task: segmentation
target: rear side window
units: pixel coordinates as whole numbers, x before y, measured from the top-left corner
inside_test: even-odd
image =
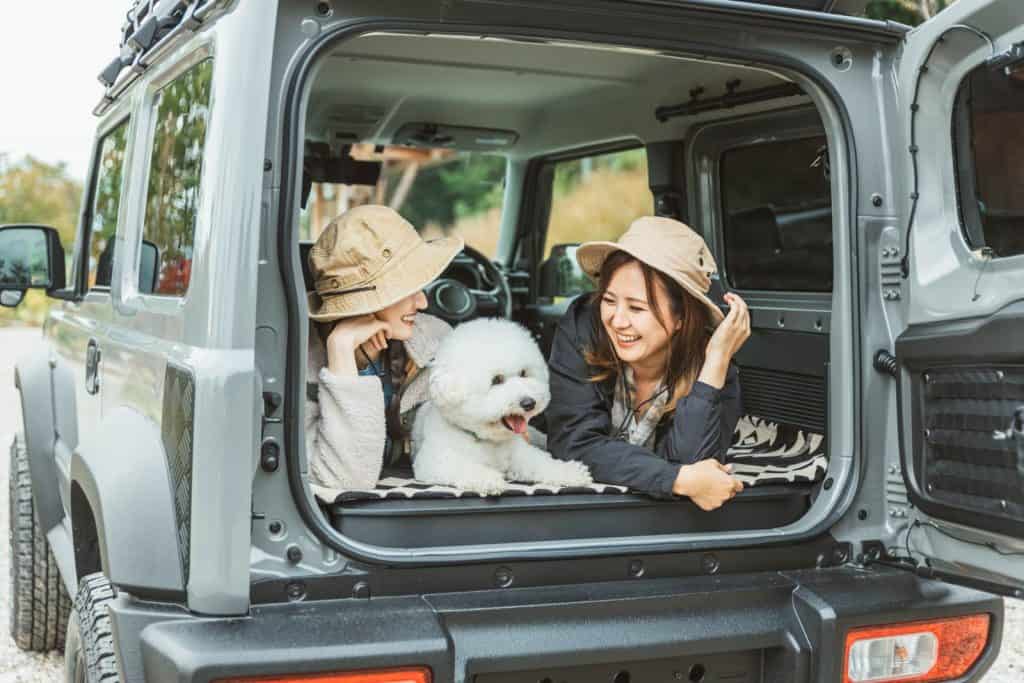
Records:
[[[823,135],[735,147],[724,152],[720,164],[720,179],[725,262],[723,270],[731,286],[738,289],[823,292],[831,292],[833,273],[832,250],[832,213],[827,151]]]
[[[954,132],[957,161],[960,207],[964,237],[972,249],[989,248],[996,257],[1024,254],[1024,67],[993,69],[983,65],[970,72],[959,88],[955,109]]]
[[[86,288],[110,287],[116,241],[115,236],[121,200],[123,183],[123,172],[128,132],[128,119],[103,136],[96,161],[89,231],[89,261]]]
[[[206,60],[188,70],[158,92],[155,103],[155,121],[146,199],[140,270],[140,292],[166,296],[182,296],[187,292],[191,270],[203,155],[210,112],[210,98],[213,69],[212,60]]]
[[[644,147],[557,162],[554,171],[552,200],[543,258],[547,258],[555,245],[572,244],[596,240],[615,240],[624,233],[635,218],[653,213],[653,196],[649,187],[646,152]]]

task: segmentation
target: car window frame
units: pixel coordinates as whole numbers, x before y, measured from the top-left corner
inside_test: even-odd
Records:
[[[553,203],[553,187],[556,167],[558,163],[574,161],[588,157],[646,148],[646,143],[638,138],[627,138],[599,144],[577,147],[551,154],[538,156],[530,160],[523,185],[524,191],[518,214],[519,230],[511,253],[515,254],[514,261],[517,265],[527,265],[530,273],[530,301],[534,300],[537,295],[541,267],[548,234]]]
[[[120,197],[114,239],[117,240],[123,225],[125,203],[128,193],[130,174],[125,171],[130,168],[135,119],[131,111],[124,111],[115,116],[108,125],[104,126],[96,138],[90,174],[88,195],[84,198],[83,215],[83,228],[82,253],[76,256],[76,267],[80,272],[75,273],[76,285],[84,296],[92,292],[110,292],[112,284],[88,286],[89,263],[93,233],[92,224],[95,208],[95,194],[97,190],[102,161],[101,157],[104,141],[123,125],[126,125],[124,159],[122,163],[122,178],[119,190]],[[113,257],[117,259],[117,250]]]
[[[967,252],[987,254],[983,259],[994,261],[1016,263],[1013,259],[1024,259],[1024,251],[1012,254],[1000,255],[991,249],[985,234],[985,226],[978,208],[978,172],[973,141],[973,127],[969,110],[963,103],[967,91],[962,88],[977,69],[987,68],[984,61],[971,61],[959,80],[950,108],[950,135],[956,209],[958,218],[957,234]],[[978,247],[972,244],[976,239]]]
[[[138,279],[141,266],[141,251],[145,229],[145,217],[156,123],[157,98],[160,92],[179,77],[203,61],[212,60],[214,71],[213,78],[216,83],[216,54],[211,40],[194,47],[187,54],[173,63],[146,84],[145,89],[138,106],[137,123],[140,133],[135,137],[141,151],[133,160],[132,174],[139,179],[138,185],[139,191],[132,197],[132,214],[130,222],[130,230],[126,230],[125,256],[131,253],[131,258],[121,259],[122,267],[120,274],[115,262],[114,275],[122,285],[121,300],[130,308],[141,308],[152,312],[173,315],[184,309],[190,299],[191,285],[183,295],[161,295],[141,292],[138,287]],[[202,204],[205,184],[202,180],[208,171],[208,165],[204,164],[200,173],[199,204]],[[209,125],[203,141],[204,152],[208,147],[210,140]],[[213,111],[215,85],[211,90],[209,107]]]
[[[111,285],[87,287],[88,263],[91,244],[95,194],[98,180],[103,142],[121,125],[127,123],[124,165],[123,169],[130,169],[136,123],[136,119],[130,102],[125,102],[108,114],[97,128],[94,136],[85,190],[82,195],[80,217],[77,229],[71,263],[72,272],[67,280],[75,299],[79,300],[93,292],[110,293]],[[123,225],[130,184],[130,174],[124,171],[120,189],[120,200],[115,238],[120,236]]]
[[[689,180],[687,184],[687,201],[691,209],[692,226],[705,240],[719,265],[721,283],[729,283],[728,264],[725,257],[724,224],[721,184],[721,159],[724,151],[757,143],[776,142],[818,136],[829,138],[814,106],[801,105],[794,107],[712,122],[695,130],[687,142],[685,162]],[[773,298],[778,297],[797,297],[822,303],[831,302],[832,292],[735,288],[735,291]],[[833,203],[833,222],[835,208]]]
[[[820,133],[798,133],[790,135],[783,135],[777,138],[769,139],[759,138],[755,141],[725,146],[718,150],[716,162],[716,176],[715,183],[717,190],[716,199],[719,219],[716,225],[716,232],[720,235],[721,257],[718,261],[719,267],[719,277],[728,288],[738,291],[756,291],[761,292],[816,295],[825,294],[831,294],[832,286],[827,289],[802,290],[792,289],[770,289],[746,287],[742,288],[736,286],[729,270],[729,261],[725,236],[725,202],[723,188],[723,169],[725,156],[731,152],[764,145],[781,143],[789,141],[801,141],[816,138],[822,138],[828,140],[823,128]],[[831,198],[829,193],[829,209],[832,209]]]

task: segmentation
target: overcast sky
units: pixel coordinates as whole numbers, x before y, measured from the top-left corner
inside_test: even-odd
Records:
[[[21,0],[0,0],[0,154],[8,154],[11,161],[30,154],[49,163],[66,162],[72,175],[84,180],[96,120],[90,113],[104,92],[96,76],[118,53],[119,33],[131,0],[62,0],[58,2],[25,2]]]

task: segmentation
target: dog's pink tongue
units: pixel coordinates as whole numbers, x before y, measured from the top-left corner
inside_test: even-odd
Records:
[[[527,431],[527,421],[523,416],[515,415],[505,416],[504,421],[507,427],[517,434],[521,434]]]

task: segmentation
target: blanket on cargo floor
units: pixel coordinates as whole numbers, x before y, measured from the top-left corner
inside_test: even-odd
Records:
[[[747,486],[762,486],[775,484],[813,483],[823,479],[828,464],[823,435],[745,415],[737,425],[732,445],[727,452],[726,461],[733,464],[734,474]],[[419,499],[482,498],[480,494],[448,486],[429,484],[406,475],[409,471],[386,471],[374,489],[337,490],[333,499],[319,498],[326,504],[339,504],[378,500]],[[629,488],[612,484],[596,483],[583,487],[563,487],[511,482],[501,496],[629,493]]]

